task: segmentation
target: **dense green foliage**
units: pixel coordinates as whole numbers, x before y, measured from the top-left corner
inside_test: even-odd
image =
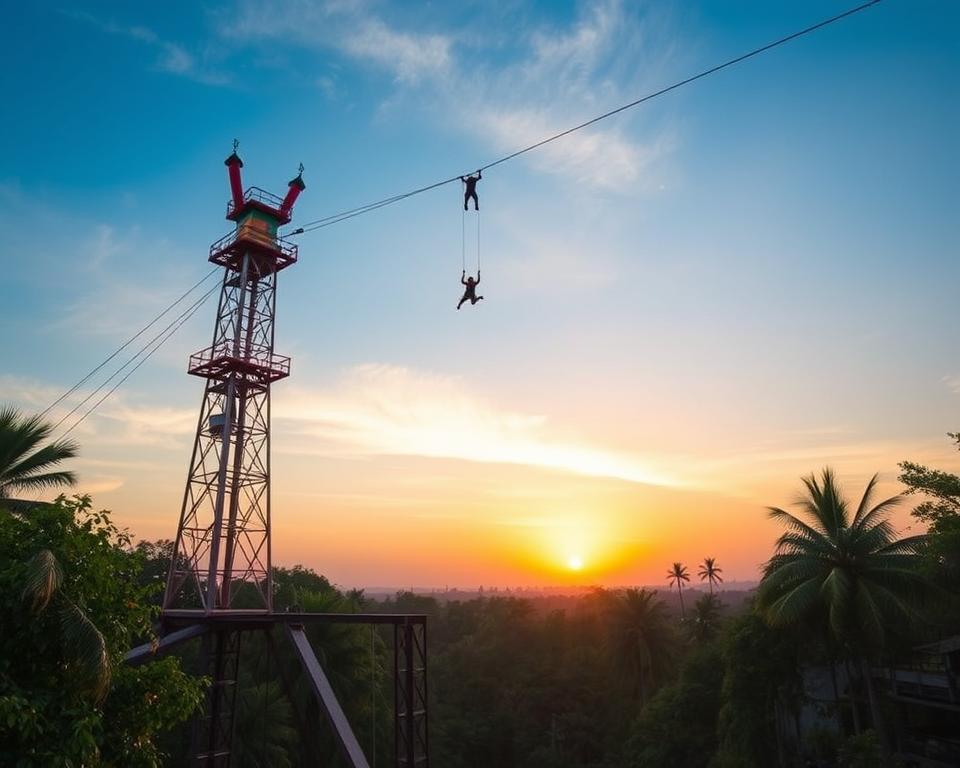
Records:
[[[87,496],[32,507],[28,512],[12,513],[0,508],[0,609],[5,617],[0,627],[0,764],[16,766],[151,766],[160,764],[161,755],[156,742],[157,735],[188,717],[201,698],[201,682],[184,675],[175,659],[167,659],[134,669],[118,663],[133,642],[151,635],[152,590],[139,582],[142,559],[130,550],[128,538],[111,523],[107,512],[94,512]]]
[[[776,764],[784,750],[778,729],[777,716],[793,709],[800,700],[802,686],[799,669],[801,646],[796,633],[771,628],[755,611],[746,611],[727,625],[722,644],[723,669],[721,704],[717,720],[719,742],[716,762],[717,768],[760,768]]]
[[[640,713],[626,746],[623,765],[638,768],[658,768],[662,766],[687,766],[691,768],[707,768],[717,748],[717,720],[721,702],[721,684],[724,672],[719,648],[715,645],[705,645],[691,651],[684,660],[677,680],[659,691]]]
[[[512,598],[492,598],[434,606],[431,624],[431,687],[436,706],[433,722],[435,758],[440,766],[599,766],[622,742],[634,707],[634,682],[618,676],[611,651],[618,645],[607,618],[611,610],[611,595],[599,593],[581,599],[574,611],[537,612],[531,602]]]
[[[924,498],[911,514],[919,521],[928,525],[927,541],[923,551],[928,572],[939,583],[955,594],[960,592],[960,476],[931,468],[913,462],[905,461],[900,464],[901,472],[899,479],[907,488],[907,493],[920,495]],[[960,446],[960,434],[950,433],[950,437]],[[951,618],[956,620],[956,614]]]

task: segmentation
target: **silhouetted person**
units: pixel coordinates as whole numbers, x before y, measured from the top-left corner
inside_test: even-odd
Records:
[[[472,198],[475,206],[475,210],[479,210],[478,199],[476,191],[476,185],[478,181],[482,179],[482,171],[478,170],[476,175],[464,177],[460,177],[465,186],[464,199],[464,210],[468,210],[468,201]]]
[[[461,279],[461,283],[466,287],[463,296],[457,306],[458,311],[464,302],[469,300],[472,306],[479,300],[483,300],[483,296],[477,296],[475,292],[476,288],[480,281],[480,273],[479,269],[476,280],[474,280],[473,276],[467,277],[464,269]]]

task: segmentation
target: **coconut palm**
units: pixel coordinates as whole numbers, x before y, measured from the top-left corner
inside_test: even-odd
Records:
[[[713,593],[714,585],[724,581],[720,575],[723,571],[716,563],[716,559],[711,557],[705,559],[698,572],[699,577],[701,581],[707,580],[709,584],[709,589],[711,596]]]
[[[682,618],[685,618],[685,611],[682,590],[683,582],[689,582],[690,578],[686,566],[679,562],[674,562],[667,574],[668,583],[678,588],[680,601]]]
[[[876,475],[868,483],[862,498],[852,516],[832,471],[827,467],[819,479],[814,475],[803,479],[805,492],[798,502],[799,516],[777,508],[769,508],[770,517],[784,524],[787,530],[777,540],[775,552],[765,566],[757,594],[757,607],[772,626],[811,626],[858,666],[868,697],[875,728],[885,737],[868,661],[881,651],[890,628],[910,626],[918,618],[916,608],[928,586],[917,566],[924,536],[897,539],[888,514],[903,498],[899,495],[873,505]]]
[[[0,409],[0,499],[7,498],[14,492],[33,491],[75,484],[74,472],[53,469],[61,462],[77,455],[78,445],[72,441],[60,440],[41,446],[51,435],[53,428],[38,416],[26,417],[14,408],[7,407]]]
[[[644,589],[627,589],[611,595],[610,610],[613,625],[612,632],[612,650],[617,663],[627,668],[633,687],[633,693],[644,706],[654,688],[665,676],[675,648],[675,637],[670,624],[665,603],[658,599],[655,592]]]

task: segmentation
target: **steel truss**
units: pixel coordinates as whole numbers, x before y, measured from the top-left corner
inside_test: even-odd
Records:
[[[277,228],[290,221],[293,204],[305,186],[300,175],[290,182],[284,200],[255,187],[243,192],[240,173],[243,164],[235,151],[227,160],[232,194],[226,217],[236,223],[236,229],[211,245],[209,261],[224,268],[212,344],[191,356],[187,371],[206,380],[161,614],[162,634],[159,640],[128,652],[126,659],[129,664],[143,663],[190,639],[201,637],[201,659],[212,682],[203,713],[194,722],[190,765],[208,768],[228,768],[231,762],[234,718],[242,634],[257,631],[266,633],[269,648],[274,649],[271,627],[284,625],[323,712],[336,734],[341,754],[350,768],[367,768],[367,761],[304,632],[304,624],[320,622],[394,625],[396,767],[427,766],[425,617],[369,614],[307,614],[274,612],[271,549],[270,466],[270,386],[290,374],[290,358],[274,354],[274,325],[278,273],[297,262],[297,247],[278,238]],[[289,696],[290,680],[282,679]]]
[[[180,607],[197,608],[207,612],[231,608],[240,589],[246,586],[244,601],[248,607],[272,610],[270,531],[270,384],[289,374],[289,359],[273,354],[277,270],[267,270],[268,263],[248,252],[239,260],[225,266],[212,345],[191,357],[188,371],[207,380],[201,407],[172,563],[164,599],[164,609]]]

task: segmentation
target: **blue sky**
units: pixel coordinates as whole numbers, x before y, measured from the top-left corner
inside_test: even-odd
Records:
[[[690,556],[733,523],[754,526],[763,504],[787,504],[801,474],[832,462],[854,488],[875,470],[891,481],[902,457],[957,466],[943,432],[956,428],[960,375],[955,331],[960,113],[956,86],[959,7],[954,3],[887,0],[868,11],[490,171],[480,185],[485,304],[457,314],[461,240],[458,189],[450,186],[301,238],[300,264],[281,275],[276,351],[294,356],[293,376],[275,389],[275,512],[322,531],[345,513],[361,526],[326,550],[277,532],[279,559],[302,559],[349,583],[442,579],[410,558],[357,555],[361,532],[400,526],[423,541],[442,529],[478,532],[502,517],[504,479],[523,501],[524,536],[547,530],[610,529],[605,546]],[[0,398],[39,410],[207,270],[206,246],[230,228],[223,216],[228,190],[222,161],[238,137],[246,183],[281,192],[302,161],[307,184],[292,225],[459,173],[848,7],[840,2],[542,3],[425,4],[306,0],[286,3],[22,4],[7,10],[0,76],[7,108],[0,133],[0,243],[6,268],[0,288]],[[213,308],[201,312],[79,430],[83,486],[142,536],[173,535],[201,383],[183,374],[188,354],[208,344]],[[494,534],[465,560],[462,582],[475,583],[491,568],[509,582],[532,577]],[[757,521],[759,534],[716,555],[750,578],[772,532]],[[596,578],[643,579],[648,568],[641,559]],[[672,509],[682,516],[674,529],[662,522]]]

